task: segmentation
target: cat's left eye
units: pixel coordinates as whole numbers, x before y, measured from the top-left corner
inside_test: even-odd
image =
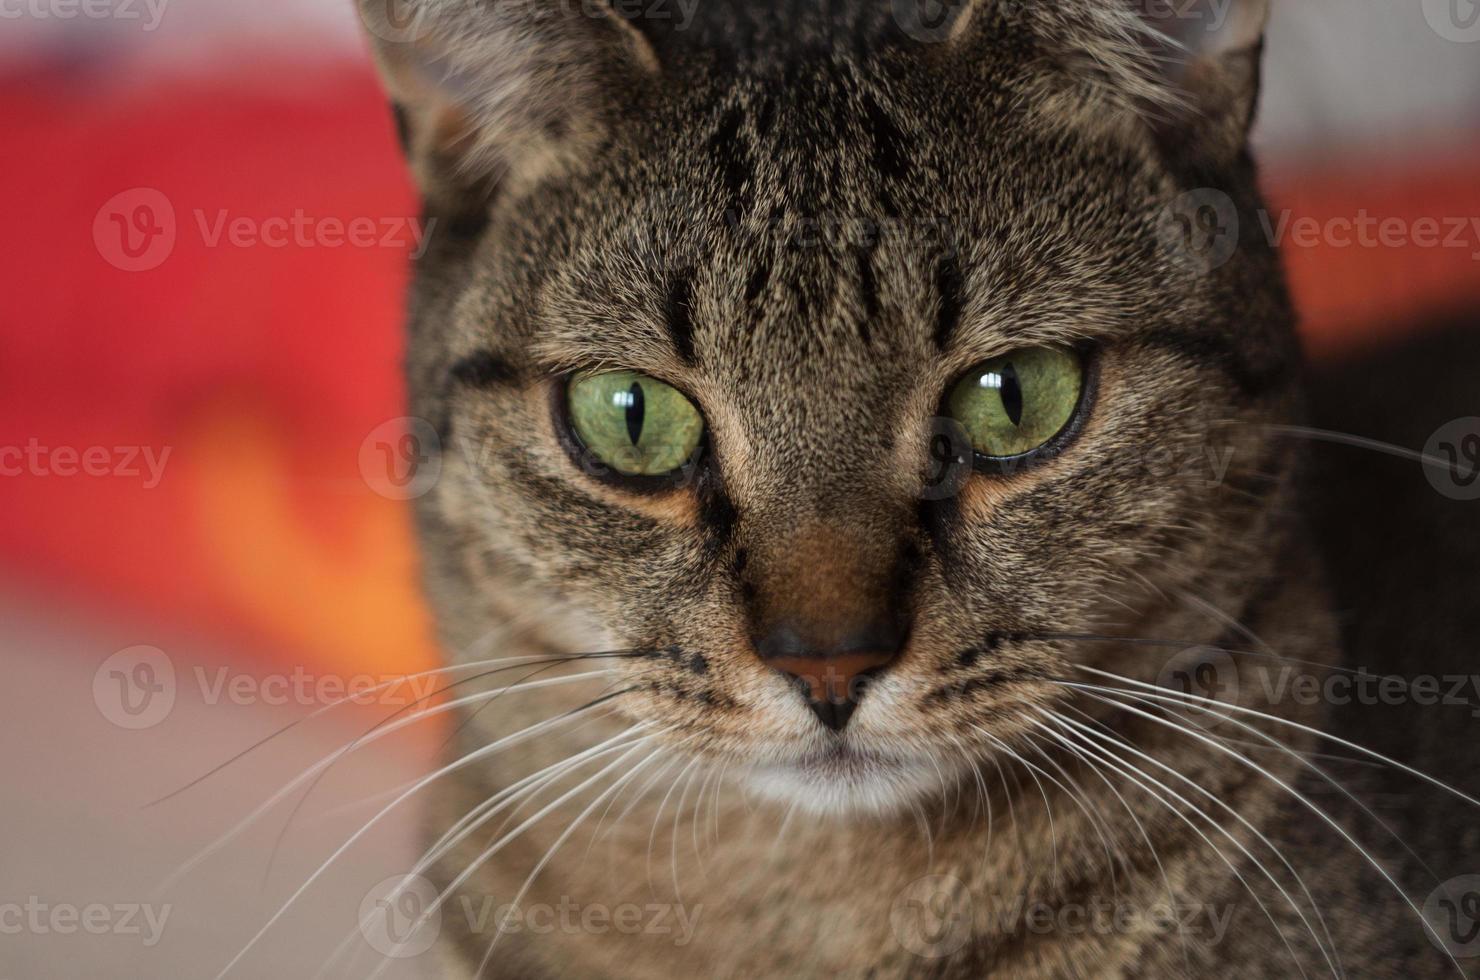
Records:
[[[566,409],[570,427],[582,447],[596,462],[630,478],[663,477],[679,470],[694,457],[700,447],[704,431],[704,420],[695,405],[675,388],[646,375],[630,371],[613,371],[578,375],[569,380],[566,395]]]
[[[1078,352],[1056,347],[1027,348],[980,364],[959,380],[947,395],[946,412],[963,427],[979,461],[1021,460],[1036,455],[1055,444],[1070,427],[1079,409],[1085,388],[1085,364]]]

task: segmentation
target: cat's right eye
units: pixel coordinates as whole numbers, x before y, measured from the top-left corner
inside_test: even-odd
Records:
[[[979,462],[1023,461],[1045,450],[1069,427],[1079,409],[1086,385],[1084,359],[1073,350],[1055,347],[1027,348],[984,362],[959,379],[947,397],[946,412],[964,428]]]
[[[695,405],[677,389],[646,375],[631,371],[611,371],[576,375],[569,381],[566,392],[566,418],[580,448],[594,457],[593,461],[629,478],[660,478],[680,470],[699,451],[704,433],[704,420]]]

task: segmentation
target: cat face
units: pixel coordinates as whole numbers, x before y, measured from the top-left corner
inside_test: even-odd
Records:
[[[1174,84],[1149,56],[1090,33],[1116,4],[1094,3],[1050,15],[985,4],[926,42],[862,21],[848,28],[878,40],[859,49],[781,41],[737,50],[734,17],[680,39],[607,17],[546,17],[519,81],[482,74],[504,27],[489,21],[470,49],[437,47],[437,32],[382,51],[430,209],[456,222],[419,269],[412,332],[413,398],[442,434],[442,477],[421,508],[439,613],[453,645],[503,624],[566,652],[630,650],[612,663],[614,707],[674,746],[734,765],[762,789],[814,810],[896,809],[944,787],[1021,737],[1075,668],[1105,655],[1095,638],[1188,629],[1166,597],[1182,588],[1238,602],[1257,582],[1285,488],[1287,463],[1257,425],[1288,412],[1293,345],[1276,259],[1254,241],[1218,252],[1227,224],[1258,203],[1243,145],[1254,32],[1211,45]],[[459,80],[454,100],[425,92],[427,49]],[[1165,655],[1130,667],[1153,681]],[[575,62],[577,76],[548,79],[550,65]]]

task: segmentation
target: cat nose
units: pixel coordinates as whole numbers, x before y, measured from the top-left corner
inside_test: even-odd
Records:
[[[810,641],[805,632],[791,626],[779,626],[769,630],[756,646],[764,663],[788,678],[824,726],[834,732],[842,732],[855,711],[870,682],[885,670],[898,656],[903,640],[902,631],[894,623],[880,622],[853,633],[840,643],[832,644]]]

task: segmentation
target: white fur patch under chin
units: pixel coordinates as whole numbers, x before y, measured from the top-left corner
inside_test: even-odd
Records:
[[[899,815],[925,799],[944,794],[958,774],[952,764],[943,761],[938,765],[926,759],[880,761],[854,757],[843,760],[808,761],[792,765],[772,765],[756,766],[748,771],[747,782],[759,796],[813,815],[841,817],[858,816],[883,817]]]

